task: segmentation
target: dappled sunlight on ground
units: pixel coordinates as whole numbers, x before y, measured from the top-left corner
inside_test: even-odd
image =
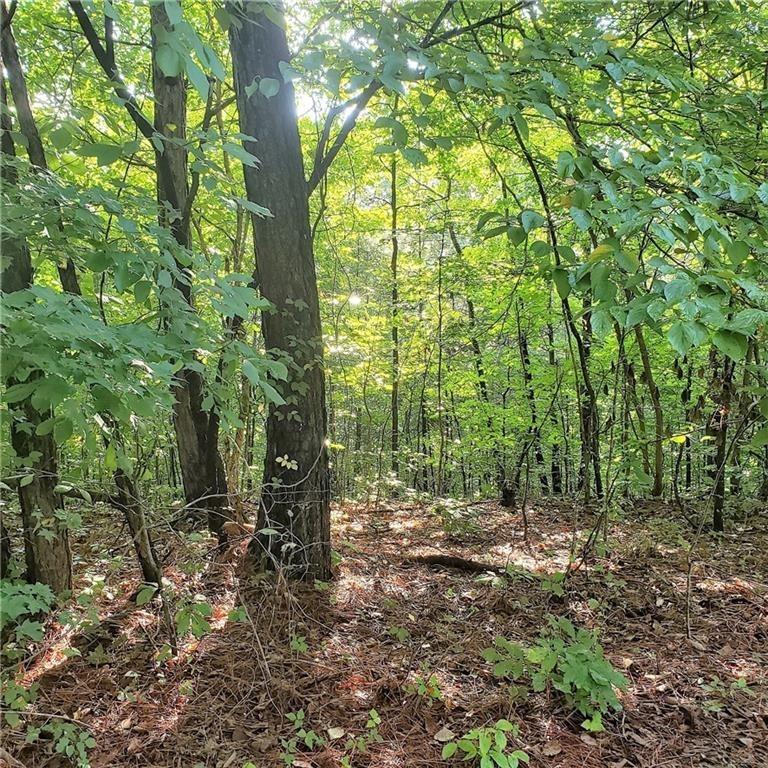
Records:
[[[768,764],[768,613],[764,580],[766,548],[752,550],[748,568],[740,564],[739,540],[726,540],[693,563],[689,585],[686,556],[679,546],[660,546],[670,535],[647,521],[612,523],[607,552],[581,560],[581,546],[595,520],[594,513],[575,510],[573,504],[536,503],[530,511],[527,541],[518,515],[488,503],[474,507],[456,524],[467,526],[466,537],[428,504],[389,504],[386,510],[357,505],[334,511],[336,551],[342,555],[335,580],[325,585],[288,584],[279,579],[246,580],[238,544],[232,558],[201,558],[202,571],[190,575],[168,568],[180,594],[204,596],[211,604],[210,631],[199,640],[183,637],[178,658],[157,661],[166,639],[155,607],[126,605],[125,593],[137,585],[124,577],[122,597],[101,597],[97,608],[110,640],[94,658],[92,637],[82,657],[62,658],[63,649],[79,640],[52,629],[46,648],[28,670],[41,684],[40,710],[75,716],[90,727],[99,744],[91,756],[94,768],[141,766],[162,768],[280,766],[281,739],[290,740],[295,732],[286,715],[304,710],[304,724],[327,743],[310,748],[295,744],[295,766],[339,767],[346,756],[355,768],[440,766],[440,743],[433,737],[444,728],[457,735],[505,717],[522,728],[514,744],[528,751],[535,765],[550,767],[721,766],[724,753],[734,768]],[[625,711],[605,718],[606,733],[588,734],[554,691],[534,693],[496,679],[479,654],[498,634],[519,642],[532,642],[550,614],[566,616],[579,626],[598,629],[608,657],[630,680],[621,698]],[[508,570],[508,576],[475,573],[416,562],[415,556],[444,553]],[[31,767],[50,766],[45,744],[20,752]],[[551,586],[553,575],[570,570],[564,596]],[[248,612],[235,621],[229,612],[244,601]],[[373,709],[382,720],[373,730],[367,725]]]

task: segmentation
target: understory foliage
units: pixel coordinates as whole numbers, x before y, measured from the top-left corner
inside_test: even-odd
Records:
[[[276,0],[105,0],[9,3],[2,0],[2,266],[1,551],[3,653],[6,717],[13,727],[34,696],[19,692],[16,672],[45,635],[45,616],[84,596],[72,571],[90,567],[72,547],[94,524],[96,505],[107,507],[141,571],[134,602],[158,607],[163,616],[164,654],[175,655],[180,637],[206,635],[213,620],[206,602],[175,593],[164,577],[166,531],[207,529],[221,548],[247,537],[249,569],[326,583],[332,575],[330,502],[434,499],[450,541],[470,540],[482,531],[483,515],[467,508],[474,499],[495,499],[524,515],[530,499],[552,497],[594,504],[598,516],[588,551],[621,505],[646,497],[672,501],[698,532],[721,532],[768,501],[768,139],[767,4],[751,0],[462,2],[438,0],[282,4]],[[606,660],[592,632],[555,618],[533,648],[500,639],[486,655],[503,677],[529,678],[535,691],[552,688],[597,731],[626,681]],[[452,750],[482,764],[516,765],[524,753],[507,751],[507,723],[472,729]],[[54,735],[64,753],[84,764],[91,739],[60,724]],[[554,597],[564,597],[563,574],[541,580]],[[289,755],[309,733],[301,725],[286,742]],[[439,700],[429,676],[413,689]]]
[[[494,647],[483,650],[483,659],[493,664],[493,672],[495,676],[516,681],[523,677],[529,678],[533,691],[540,692],[550,687],[562,694],[566,705],[587,718],[581,725],[589,731],[603,731],[602,715],[611,710],[620,710],[621,706],[614,689],[626,689],[628,681],[605,657],[594,632],[583,628],[578,629],[566,618],[549,617],[548,624],[542,631],[536,644],[528,648],[498,636],[494,642]]]

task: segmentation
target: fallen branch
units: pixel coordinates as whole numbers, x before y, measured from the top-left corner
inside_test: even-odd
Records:
[[[484,563],[477,561],[456,556],[443,554],[433,554],[404,558],[403,562],[407,563],[439,566],[447,568],[451,568],[472,573],[486,573],[490,572],[500,575],[507,575],[506,568]]]

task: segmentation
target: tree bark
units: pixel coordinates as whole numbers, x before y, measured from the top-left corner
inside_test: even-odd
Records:
[[[189,509],[207,515],[209,530],[224,539],[223,521],[227,518],[222,508],[226,505],[227,487],[224,466],[218,448],[218,414],[214,405],[208,413],[203,409],[204,379],[200,372],[187,367],[179,372],[177,382],[173,389],[174,398],[173,419],[179,453],[179,460],[186,503]],[[154,104],[154,129],[164,138],[162,154],[156,147],[157,189],[160,223],[170,229],[180,246],[191,248],[190,218],[187,211],[189,193],[187,167],[186,130],[186,84],[182,74],[172,77],[165,76],[157,62],[158,43],[157,28],[171,29],[171,25],[163,3],[154,3],[149,7],[153,30],[152,41],[152,75]],[[187,282],[176,281],[176,286],[192,309],[191,287]]]
[[[660,393],[654,378],[649,353],[641,326],[635,326],[635,335],[643,367],[643,376],[648,389],[654,414],[654,452],[652,496],[658,498],[663,495],[663,468],[664,424]]]
[[[11,22],[5,2],[0,3],[2,24],[1,45],[3,65],[6,71],[20,129],[26,140],[29,159],[33,166],[43,171],[47,171],[48,167],[45,153],[32,109],[26,82],[12,29]],[[65,292],[79,294],[79,290],[75,267],[71,259],[67,258],[58,268],[60,279]]]
[[[391,470],[396,479],[399,473],[399,379],[400,375],[399,356],[399,327],[398,260],[399,250],[397,212],[397,157],[393,154],[390,167],[391,179],[391,243],[390,276],[392,286],[391,291],[391,367],[392,384],[391,395]],[[395,110],[397,105],[397,97],[395,103]]]
[[[279,533],[257,536],[250,550],[264,567],[284,566],[292,576],[326,579],[330,576],[330,532],[329,485],[321,323],[309,216],[308,187],[305,178],[292,82],[282,77],[280,63],[291,61],[284,28],[262,13],[263,3],[245,2],[242,6],[228,5],[228,10],[235,18],[229,31],[241,132],[250,138],[244,141],[245,149],[260,158],[259,167],[243,166],[248,199],[269,209],[271,217],[252,216],[254,240],[261,292],[273,305],[261,316],[266,350],[289,366],[289,381],[281,388],[285,405],[270,404],[266,426],[267,441],[259,524]],[[251,85],[267,77],[279,82],[279,91],[269,99]]]
[[[722,362],[722,370],[718,370],[717,353],[713,350],[710,356],[713,372],[712,392],[716,407],[707,424],[706,433],[714,442],[708,463],[708,473],[712,483],[713,519],[713,530],[720,532],[724,530],[724,510],[726,479],[727,441],[731,403],[733,396],[733,376],[735,369],[735,363],[725,356]]]
[[[52,434],[38,435],[35,430],[40,423],[50,417],[51,413],[40,413],[32,405],[29,398],[11,408],[11,444],[16,455],[30,470],[31,482],[19,483],[18,492],[23,524],[27,581],[47,584],[56,594],[70,590],[72,585],[72,561],[66,524],[62,518],[63,508],[62,497],[54,491],[58,481],[56,445]],[[5,268],[2,273],[2,293],[22,291],[32,286],[33,272],[28,246],[24,238],[3,237],[2,249]],[[2,110],[0,114],[0,148],[3,160],[0,170],[4,185],[11,188],[16,182],[16,172],[12,163],[15,153],[4,79],[0,78],[0,99]],[[10,29],[6,24],[2,33],[3,59],[7,72],[9,63],[6,52]],[[8,15],[3,4],[3,21]],[[10,379],[8,386],[18,383]]]

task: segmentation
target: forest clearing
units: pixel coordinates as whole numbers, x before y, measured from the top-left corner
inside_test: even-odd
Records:
[[[40,768],[386,768],[465,765],[481,768],[760,768],[768,757],[768,5],[753,0],[305,0],[0,0],[1,309],[0,766]]]

